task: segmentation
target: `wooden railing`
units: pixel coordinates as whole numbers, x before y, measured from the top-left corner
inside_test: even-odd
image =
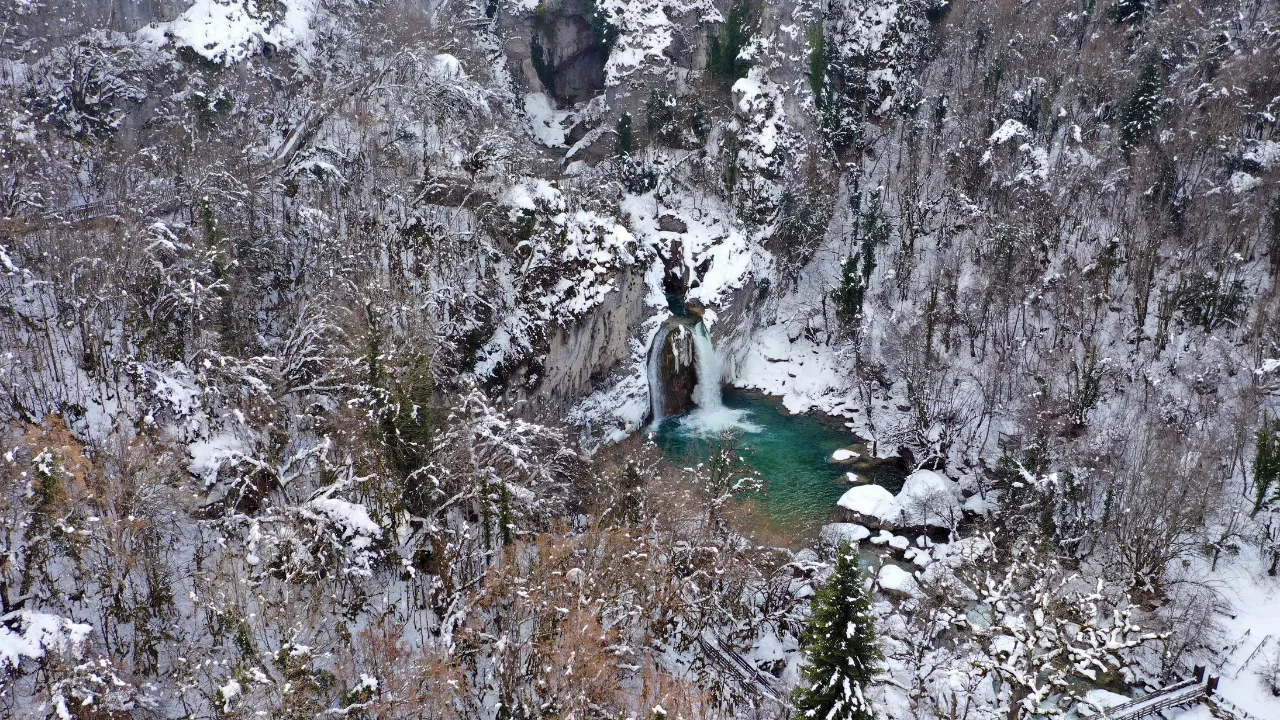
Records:
[[[1123,704],[1107,708],[1096,714],[1089,716],[1082,720],[1136,720],[1175,707],[1191,704],[1211,696],[1216,690],[1219,678],[1215,677],[1206,677],[1204,667],[1196,666],[1194,678],[1161,689]]]
[[[698,643],[704,657],[716,668],[736,680],[739,686],[752,693],[780,705],[784,705],[786,694],[778,688],[776,678],[759,670],[755,665],[715,637],[709,638],[705,633],[698,638]]]

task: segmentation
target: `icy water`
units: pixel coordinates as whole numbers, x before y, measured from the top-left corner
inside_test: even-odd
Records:
[[[808,528],[826,521],[840,496],[851,486],[844,480],[844,468],[827,462],[834,451],[851,443],[855,438],[833,421],[823,420],[808,415],[790,416],[777,402],[757,393],[725,386],[722,398],[724,410],[715,417],[700,416],[700,410],[664,420],[656,432],[655,441],[668,457],[678,464],[689,466],[705,461],[718,439],[718,430],[730,427],[737,429],[742,457],[764,477],[765,486],[757,498],[769,519],[780,526],[792,529]]]

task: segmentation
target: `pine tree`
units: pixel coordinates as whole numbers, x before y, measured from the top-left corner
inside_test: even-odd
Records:
[[[1261,510],[1275,501],[1280,494],[1280,421],[1271,421],[1264,415],[1262,424],[1257,433],[1257,446],[1254,464],[1255,506],[1252,514],[1256,516]]]
[[[711,74],[731,81],[745,77],[750,66],[751,62],[738,56],[751,38],[751,30],[748,24],[750,9],[746,2],[735,2],[731,8],[722,33],[718,35],[709,35],[707,69]]]
[[[1152,132],[1161,117],[1164,106],[1164,83],[1161,57],[1154,51],[1147,54],[1138,82],[1120,113],[1120,146],[1126,153]]]
[[[629,113],[624,113],[618,121],[616,126],[617,140],[617,151],[619,155],[628,155],[632,152],[633,146],[633,141],[632,120]]]
[[[872,720],[876,715],[865,695],[866,686],[877,672],[883,656],[878,647],[868,592],[864,586],[856,554],[845,544],[840,550],[834,572],[814,600],[813,613],[805,633],[806,653],[809,664],[802,670],[808,686],[796,688],[793,700],[798,716],[818,720]]]
[[[843,323],[856,323],[861,315],[865,292],[865,287],[859,273],[859,267],[862,261],[861,253],[856,253],[845,260],[842,267],[842,275],[840,284],[833,296],[837,316]]]

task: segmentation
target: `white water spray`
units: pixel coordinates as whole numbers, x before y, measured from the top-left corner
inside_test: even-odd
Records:
[[[708,413],[722,410],[723,406],[721,390],[722,372],[720,361],[705,325],[700,322],[693,329],[693,342],[695,354],[695,365],[697,382],[693,395],[694,402],[701,411]]]
[[[663,409],[661,379],[659,370],[661,349],[665,343],[671,330],[671,324],[664,323],[658,329],[651,343],[648,356],[648,379],[652,418],[652,422],[655,427],[660,424],[664,416]]]

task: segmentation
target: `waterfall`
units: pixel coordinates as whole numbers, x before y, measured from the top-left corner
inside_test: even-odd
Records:
[[[723,408],[721,392],[722,368],[706,326],[700,321],[694,328],[693,339],[695,355],[697,382],[693,399],[696,405],[704,412],[716,411]]]
[[[763,428],[749,421],[750,411],[728,408],[723,405],[721,386],[723,371],[720,359],[706,327],[701,321],[691,330],[696,377],[697,381],[693,391],[693,400],[696,406],[681,422],[686,432],[703,436],[715,436],[726,430],[733,430],[750,433],[760,432]]]
[[[750,413],[744,410],[726,408],[723,403],[721,389],[723,371],[720,359],[705,325],[691,318],[668,318],[656,332],[649,350],[647,370],[651,411],[654,429],[670,414],[681,414],[678,425],[683,433],[712,437],[730,428],[748,432],[758,432],[761,428],[747,420]]]
[[[662,386],[660,374],[660,361],[662,349],[671,331],[670,323],[663,323],[657,331],[650,346],[648,357],[648,379],[650,400],[652,416],[652,422],[656,427],[664,417],[664,406],[662,394]]]

